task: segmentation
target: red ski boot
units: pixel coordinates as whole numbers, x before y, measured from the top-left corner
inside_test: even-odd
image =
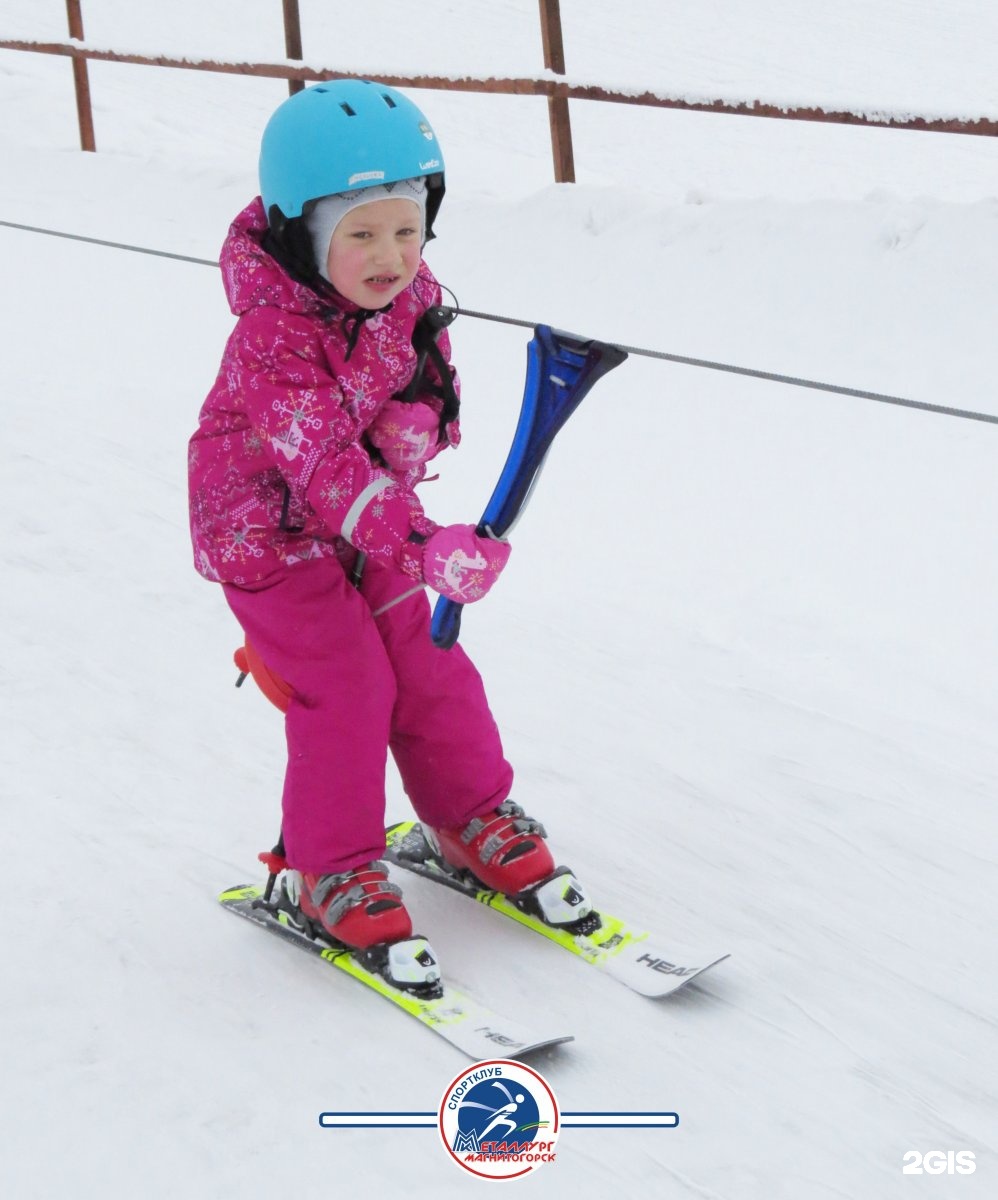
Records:
[[[588,934],[599,928],[601,921],[583,887],[568,868],[556,868],[553,858],[544,841],[546,834],[542,826],[511,801],[506,801],[490,813],[472,819],[464,828],[432,830],[423,824],[422,831],[429,851],[459,878],[471,876],[491,890],[504,894],[522,911],[550,926],[574,933]]]
[[[522,809],[509,800],[490,813],[474,818],[462,828],[434,830],[441,855],[450,865],[469,871],[487,887],[511,896],[521,893],[549,877],[555,871],[555,863],[544,841],[546,834],[540,823],[526,815]]]
[[[300,875],[300,892],[296,899],[302,914],[320,926],[324,935],[351,948],[363,950],[377,944],[398,942],[410,937],[412,933],[411,919],[401,899],[401,889],[388,881],[386,864],[374,862],[343,873],[318,875],[305,873]]]
[[[401,889],[388,881],[386,864],[378,860],[342,873],[320,875],[289,869],[281,846],[259,856],[271,872],[262,905],[287,928],[313,941],[327,942],[350,951],[350,955],[360,966],[381,976],[392,987],[417,994],[424,999],[438,999],[444,992],[435,954],[424,938],[412,935],[411,919],[401,899]],[[270,899],[279,874],[282,878],[275,899]]]

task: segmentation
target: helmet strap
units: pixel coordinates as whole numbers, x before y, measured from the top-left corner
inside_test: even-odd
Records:
[[[321,293],[326,290],[326,283],[317,270],[311,238],[306,225],[304,217],[286,218],[277,205],[272,205],[268,215],[268,229],[262,240],[262,246],[295,280]]]

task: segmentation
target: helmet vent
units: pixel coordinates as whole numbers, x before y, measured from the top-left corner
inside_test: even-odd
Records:
[[[386,104],[391,110],[397,107],[395,102],[390,95],[382,92],[382,98]]]
[[[351,106],[350,104],[344,101],[340,105],[341,108],[348,117],[352,117],[356,116],[355,110]]]

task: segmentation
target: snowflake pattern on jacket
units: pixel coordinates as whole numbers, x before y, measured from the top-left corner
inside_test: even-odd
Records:
[[[397,566],[418,578],[418,568],[405,552],[409,533],[431,534],[438,526],[426,517],[413,489],[426,472],[424,464],[395,475],[367,450],[363,434],[384,404],[408,385],[417,364],[411,338],[418,317],[441,300],[440,286],[422,261],[415,280],[385,310],[372,315],[335,296],[326,298],[295,280],[262,247],[268,224],[258,197],[233,222],[221,254],[222,281],[237,323],[226,345],[218,375],[200,413],[198,428],[189,442],[190,517],[195,566],[206,579],[248,586],[261,583],[293,563],[324,555],[350,556],[350,547]],[[440,401],[427,390],[415,399],[440,411]],[[437,342],[448,364],[451,346],[445,330]],[[457,420],[446,431],[451,446],[460,440]],[[429,383],[440,382],[430,363],[425,374]]]

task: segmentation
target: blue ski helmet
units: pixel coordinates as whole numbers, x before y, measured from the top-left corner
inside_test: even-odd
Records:
[[[396,89],[372,81],[339,78],[308,87],[283,102],[272,115],[263,133],[259,166],[261,195],[271,228],[279,238],[289,222],[301,217],[307,203],[327,195],[380,185],[414,177],[427,178],[426,235],[428,239],[444,193],[444,163],[434,132],[420,109]]]

